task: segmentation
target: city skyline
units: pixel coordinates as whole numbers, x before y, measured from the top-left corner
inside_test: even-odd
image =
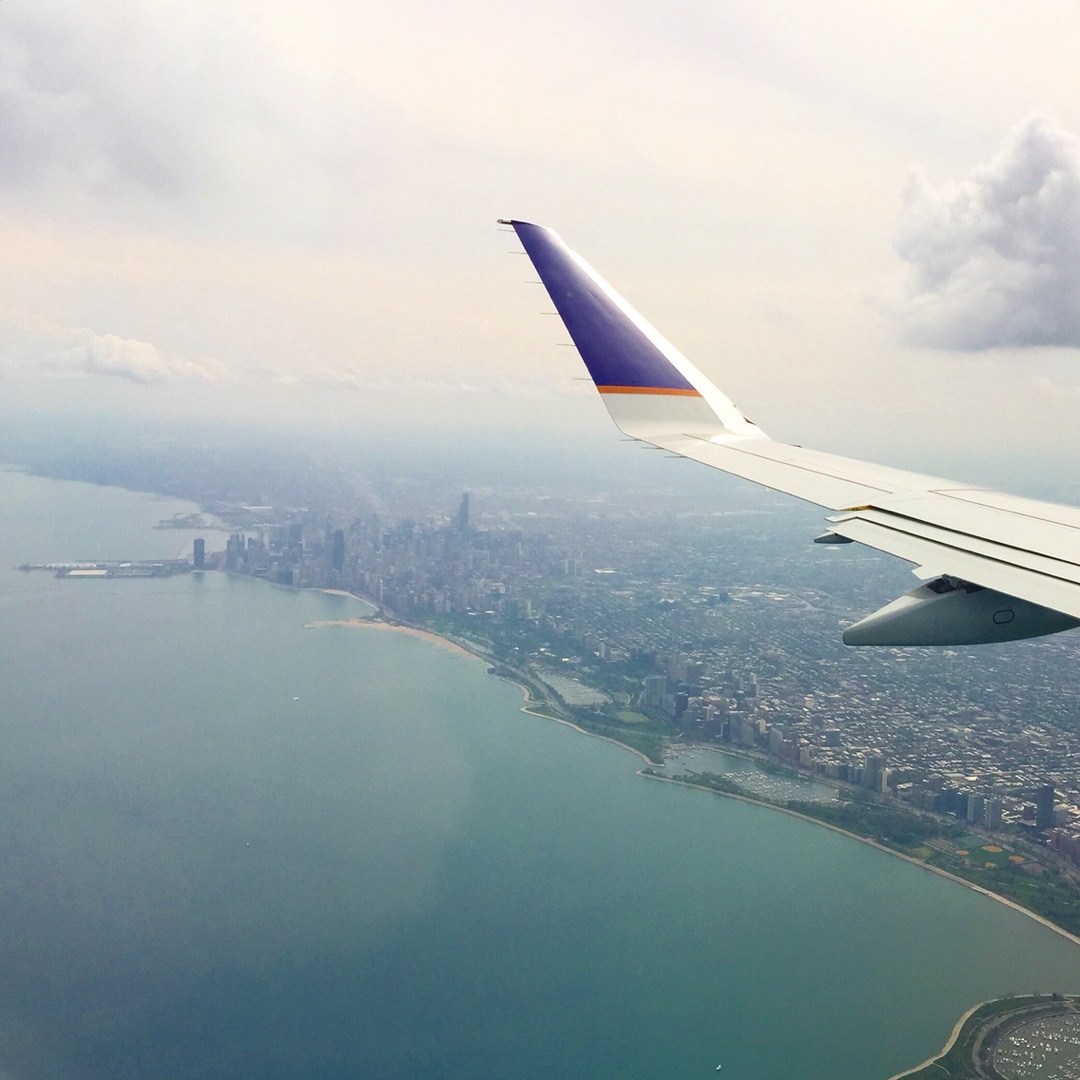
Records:
[[[999,820],[1061,829],[1051,837],[1067,860],[1080,854],[1079,699],[1070,678],[1079,647],[1072,633],[1029,643],[955,650],[849,650],[838,643],[836,628],[853,622],[904,574],[903,566],[866,549],[828,550],[812,543],[815,510],[795,510],[774,494],[719,476],[716,488],[663,484],[663,472],[643,471],[643,484],[633,491],[499,485],[462,492],[414,473],[319,472],[301,455],[262,464],[225,454],[214,477],[180,457],[144,460],[143,487],[197,493],[204,512],[162,522],[213,567],[302,588],[347,590],[373,599],[388,615],[461,641],[512,676],[532,681],[583,722],[650,751],[683,738],[764,753],[827,781],[879,792],[910,806],[993,828]],[[122,476],[115,459],[99,463],[98,482]],[[1036,811],[1036,792],[1050,784],[1058,799]],[[219,497],[228,490],[248,492],[239,502]],[[199,531],[215,521],[226,535]]]

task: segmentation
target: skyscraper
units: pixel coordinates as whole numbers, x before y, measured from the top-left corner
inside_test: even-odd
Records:
[[[194,539],[193,562],[194,569],[203,569],[205,565],[205,541],[202,537]]]
[[[345,551],[345,542],[343,530],[339,528],[334,531],[333,535],[332,558],[332,568],[339,571],[343,568]]]
[[[1036,807],[1036,827],[1040,829],[1051,828],[1054,824],[1054,802],[1055,790],[1053,785],[1045,785],[1036,789],[1034,793],[1034,799]]]
[[[470,513],[470,497],[468,492],[462,493],[462,495],[455,523],[456,530],[460,533],[464,533],[468,531],[470,523],[469,519]]]

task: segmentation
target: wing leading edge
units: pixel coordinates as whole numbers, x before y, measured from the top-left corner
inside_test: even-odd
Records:
[[[502,222],[513,227],[544,284],[615,424],[628,436],[832,510],[824,540],[859,542],[915,563],[914,574],[929,581],[844,631],[847,644],[912,645],[953,645],[1012,640],[1056,632],[1080,625],[1080,509],[1032,500],[781,443],[771,439],[552,231],[538,225],[514,220]]]

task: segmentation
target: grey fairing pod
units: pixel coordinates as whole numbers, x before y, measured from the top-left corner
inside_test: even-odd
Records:
[[[1066,614],[995,591],[949,578],[938,578],[907,593],[847,629],[842,636],[846,645],[891,646],[952,646],[1004,642],[1050,634],[1080,626],[1080,621]]]

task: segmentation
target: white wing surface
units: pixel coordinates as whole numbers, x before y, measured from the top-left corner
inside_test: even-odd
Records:
[[[915,574],[930,581],[846,630],[845,643],[889,645],[952,645],[1014,640],[1080,626],[1080,509],[1028,499],[781,443],[769,438],[550,229],[509,220],[536,269],[617,426],[628,436],[835,511],[820,541],[857,541],[915,563]]]

